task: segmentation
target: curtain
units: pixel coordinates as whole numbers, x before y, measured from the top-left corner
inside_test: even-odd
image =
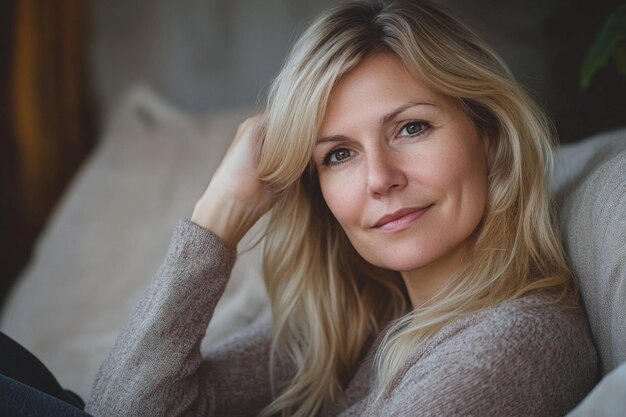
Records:
[[[0,301],[4,298],[9,287],[28,260],[34,241],[70,178],[92,148],[95,141],[95,107],[90,87],[88,60],[89,34],[89,17],[86,2],[79,0],[3,0],[0,21],[0,82],[2,97],[0,116],[0,161],[2,165],[0,228]]]

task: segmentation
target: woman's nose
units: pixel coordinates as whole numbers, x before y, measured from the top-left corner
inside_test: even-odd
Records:
[[[398,157],[393,155],[393,151],[389,150],[380,149],[369,153],[367,160],[367,183],[368,193],[375,198],[379,198],[391,192],[404,188],[407,182],[407,178],[402,168],[401,163]]]

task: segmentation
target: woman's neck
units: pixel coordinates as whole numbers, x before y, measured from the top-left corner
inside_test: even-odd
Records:
[[[450,279],[463,265],[467,251],[467,244],[463,244],[458,246],[439,259],[415,270],[401,272],[413,309],[417,309],[426,306],[443,290]]]

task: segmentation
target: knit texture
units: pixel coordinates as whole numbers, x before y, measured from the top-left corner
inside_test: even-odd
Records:
[[[273,399],[270,384],[269,356],[271,339],[271,318],[263,317],[250,327],[215,346],[202,357],[200,343],[227,281],[236,257],[235,251],[225,246],[216,236],[187,220],[181,220],[175,229],[166,258],[110,354],[101,367],[86,410],[97,417],[218,416],[254,416]],[[529,296],[456,320],[439,331],[431,341],[413,353],[399,375],[388,399],[380,404],[371,404],[369,396],[372,359],[376,344],[372,346],[337,402],[323,408],[321,416],[563,416],[585,397],[597,380],[597,359],[586,321],[580,310],[544,304],[548,296]],[[278,362],[273,370],[277,391],[283,390],[294,373],[293,364]]]
[[[564,245],[570,261],[572,270],[578,281],[581,293],[597,345],[603,375],[626,361],[626,283],[626,128],[613,132],[604,134],[568,148],[560,149],[560,157],[567,162],[562,165],[570,180],[559,188],[556,197],[561,208],[560,215]],[[622,408],[626,407],[626,400]]]

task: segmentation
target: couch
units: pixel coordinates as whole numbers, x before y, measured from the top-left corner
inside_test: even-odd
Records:
[[[97,368],[108,352],[166,251],[170,235],[177,218],[191,215],[195,201],[201,196],[213,172],[226,150],[239,122],[254,112],[250,109],[234,109],[204,116],[192,116],[175,109],[144,85],[134,85],[117,107],[97,148],[72,183],[39,240],[32,260],[10,295],[0,318],[0,329],[30,349],[46,363],[62,384],[83,397],[88,397]],[[626,411],[626,130],[620,130],[560,148],[556,156],[556,169],[552,182],[552,192],[559,207],[564,243],[589,316],[595,341],[599,351],[604,379],[571,416],[618,416]],[[260,247],[252,247],[260,226],[249,233],[240,246],[240,257],[203,342],[203,349],[216,340],[247,325],[267,307],[267,299],[260,273]]]

